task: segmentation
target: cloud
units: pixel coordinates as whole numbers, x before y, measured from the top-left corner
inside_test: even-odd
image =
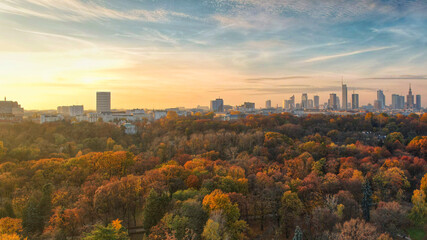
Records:
[[[262,1],[256,0],[213,0],[217,7],[226,7],[231,9],[236,13],[260,11],[278,15],[282,14],[306,16],[316,19],[323,19],[341,21],[348,21],[355,18],[366,17],[369,15],[376,16],[380,15],[399,16],[412,13],[416,11],[422,13],[427,7],[427,3],[423,0],[403,1],[389,1],[385,2],[380,0],[363,0],[359,1],[349,0],[324,0],[320,1],[310,0],[266,0]]]
[[[38,17],[52,20],[63,21],[72,21],[81,22],[87,20],[100,20],[104,19],[127,20],[134,20],[152,22],[166,22],[170,20],[170,17],[193,18],[189,15],[179,12],[167,11],[163,9],[154,10],[138,9],[133,9],[125,11],[121,11],[99,5],[92,1],[72,0],[63,1],[51,0],[22,0],[8,1],[8,0],[0,4],[0,12],[12,14],[16,15]]]
[[[295,94],[308,93],[310,94],[322,92],[334,92],[338,93],[341,92],[341,86],[329,85],[325,86],[303,85],[294,84],[290,85],[284,85],[272,87],[248,87],[232,88],[234,87],[226,88],[217,88],[208,92],[247,92],[246,94],[260,95],[283,94]],[[351,90],[372,91],[376,91],[376,88],[362,87],[357,87],[349,89]]]
[[[355,55],[365,53],[383,50],[387,49],[394,48],[394,46],[384,46],[386,47],[382,47],[372,48],[360,50],[344,53],[332,55],[321,56],[308,59],[302,62],[306,63],[310,63],[312,62],[323,61],[338,58]]]
[[[15,29],[16,31],[33,34],[38,35],[55,38],[58,38],[67,40],[80,43],[86,45],[90,45],[88,46],[94,47],[97,45],[89,41],[74,37],[73,37],[66,35],[58,34],[43,32],[34,31],[18,29]]]
[[[282,77],[265,77],[253,78],[249,78],[245,79],[245,81],[254,83],[255,82],[271,81],[280,80],[285,80],[300,79],[311,78],[308,76],[286,76]]]
[[[372,80],[427,80],[427,75],[401,75],[397,76],[387,76],[379,77],[365,78],[363,79]]]

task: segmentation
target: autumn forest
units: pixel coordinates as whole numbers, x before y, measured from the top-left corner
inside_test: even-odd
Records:
[[[43,124],[28,122],[0,124],[0,239],[175,239],[180,240],[301,239],[358,239],[363,240],[424,239],[427,229],[427,114],[406,116],[369,113],[349,116],[317,115],[297,117],[290,114],[250,115],[243,119],[232,121],[215,120],[213,113],[182,118],[174,114],[154,122],[137,122],[137,135],[126,135],[123,129],[114,124],[63,121]]]

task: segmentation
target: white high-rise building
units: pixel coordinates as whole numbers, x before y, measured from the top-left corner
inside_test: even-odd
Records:
[[[347,94],[347,86],[346,84],[342,84],[342,108],[343,110],[347,110],[348,103]]]
[[[319,97],[320,96],[316,95],[314,97],[314,107],[315,109],[319,109]]]
[[[271,108],[271,100],[267,100],[266,103],[266,108]]]
[[[301,99],[301,108],[303,109],[307,109],[308,107],[308,97],[307,93],[303,93]]]
[[[378,109],[384,109],[385,107],[385,96],[382,90],[378,90],[377,93]]]
[[[109,92],[97,92],[96,97],[96,109],[97,113],[110,112],[111,112],[111,93]]]

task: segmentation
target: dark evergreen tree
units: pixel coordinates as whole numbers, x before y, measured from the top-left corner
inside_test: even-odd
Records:
[[[362,204],[361,202],[363,213],[363,217],[366,221],[370,221],[370,208],[372,205],[372,190],[370,184],[368,180],[367,180],[363,183],[362,187],[363,195]]]
[[[297,226],[295,230],[295,231],[294,235],[293,240],[302,240],[303,238],[303,233],[299,226]]]
[[[44,231],[45,223],[49,218],[51,214],[51,210],[52,208],[51,203],[52,185],[48,184],[43,187],[43,191],[41,196],[36,194],[30,199],[23,212],[23,220],[22,224],[24,232],[27,236],[31,236],[33,234],[40,234]]]
[[[144,222],[144,228],[148,231],[154,226],[161,220],[168,209],[168,205],[170,200],[167,194],[162,193],[162,194],[157,193],[156,191],[152,189],[149,194],[146,200],[145,207],[143,212]]]

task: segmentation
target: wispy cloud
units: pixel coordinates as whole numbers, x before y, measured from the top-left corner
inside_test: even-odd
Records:
[[[251,83],[267,81],[271,81],[286,80],[291,80],[300,79],[311,78],[308,76],[285,76],[283,77],[266,77],[252,78],[248,78],[244,80],[247,82],[251,82]]]
[[[320,56],[308,59],[303,61],[304,63],[308,63],[322,61],[338,58],[350,56],[359,54],[377,51],[393,48],[396,46],[384,46],[386,47],[381,47],[371,48],[360,50],[344,53],[337,54],[333,55]]]
[[[33,34],[47,37],[63,39],[79,43],[93,47],[96,47],[96,44],[92,43],[92,42],[75,37],[70,36],[61,34],[57,34],[51,33],[34,31],[18,29],[15,29],[16,31]]]
[[[388,76],[378,77],[366,78],[364,79],[373,80],[427,80],[427,75],[401,75],[397,76]]]
[[[191,16],[183,13],[171,11],[167,11],[163,9],[154,10],[138,9],[134,9],[125,11],[121,11],[103,6],[91,1],[71,0],[64,1],[50,0],[16,0],[14,1],[6,1],[0,4],[0,12],[17,15],[43,18],[61,21],[74,21],[79,22],[87,20],[113,19],[118,20],[133,20],[153,22],[162,22],[169,21],[171,16],[172,17],[192,18]]]
[[[305,85],[295,84],[291,84],[287,85],[271,87],[248,87],[232,88],[234,87],[226,88],[218,88],[209,91],[212,92],[246,92],[252,94],[262,94],[260,95],[269,94],[281,94],[279,95],[287,94],[304,93],[308,93],[313,94],[311,93],[326,92],[337,92],[341,90],[341,87],[336,85],[322,86]],[[370,91],[376,91],[376,88],[362,87],[358,87],[356,88],[352,88],[351,90]]]

